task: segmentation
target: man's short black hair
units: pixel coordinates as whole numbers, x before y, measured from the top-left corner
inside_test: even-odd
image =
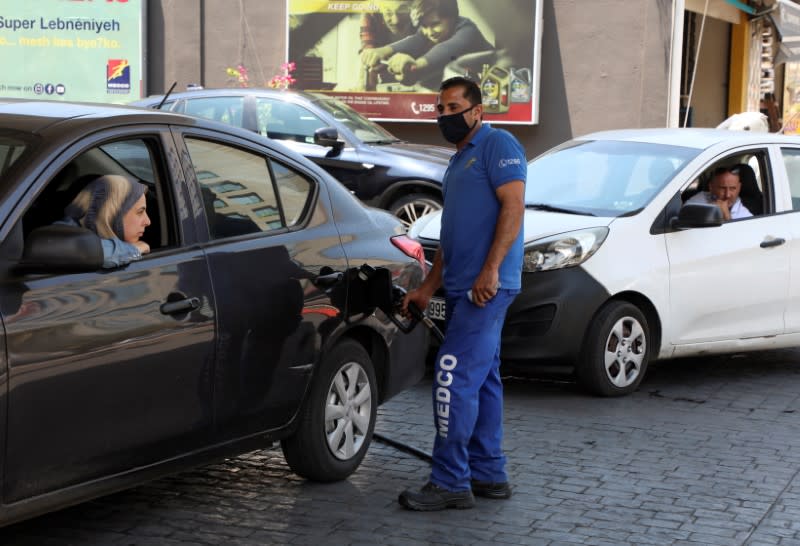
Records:
[[[449,19],[455,19],[459,17],[459,12],[457,0],[415,0],[412,6],[412,12],[416,12],[420,20],[427,15],[433,13],[442,18]]]
[[[478,84],[474,81],[468,78],[461,76],[455,76],[443,81],[439,88],[440,92],[455,87],[462,87],[462,96],[466,99],[473,105],[482,104],[482,95]]]

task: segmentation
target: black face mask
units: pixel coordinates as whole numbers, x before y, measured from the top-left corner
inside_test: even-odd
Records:
[[[478,121],[476,119],[471,128],[465,121],[463,114],[475,107],[477,105],[473,105],[460,112],[448,115],[442,115],[437,118],[437,123],[444,138],[449,142],[456,144],[462,141],[476,125]]]

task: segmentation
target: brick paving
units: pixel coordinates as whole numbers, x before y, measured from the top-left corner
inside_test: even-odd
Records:
[[[659,363],[653,366],[638,392],[621,399],[600,399],[581,394],[571,382],[506,378],[506,448],[515,495],[509,501],[478,500],[475,510],[417,514],[403,510],[395,501],[399,490],[424,484],[429,469],[425,460],[375,441],[358,472],[344,483],[310,484],[290,473],[278,449],[263,450],[170,477],[2,529],[1,545],[63,546],[68,545],[260,545],[265,544],[408,545],[426,544],[619,545],[800,545],[800,349]],[[433,440],[429,394],[430,378],[380,409],[377,431],[428,452]]]

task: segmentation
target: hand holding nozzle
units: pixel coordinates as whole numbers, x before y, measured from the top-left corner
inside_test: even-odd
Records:
[[[430,300],[430,296],[426,296],[417,289],[407,293],[400,287],[394,286],[396,297],[400,301],[397,305],[398,311],[405,316],[410,318],[415,322],[421,322],[428,328],[440,343],[443,342],[443,334],[436,325],[421,309],[419,302],[426,302]]]

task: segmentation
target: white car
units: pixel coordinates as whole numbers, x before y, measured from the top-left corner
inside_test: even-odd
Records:
[[[800,138],[776,134],[704,129],[643,129],[601,132],[568,141],[529,162],[526,193],[525,244],[522,291],[509,310],[502,337],[502,362],[517,365],[530,362],[571,365],[580,384],[597,395],[612,396],[630,393],[638,387],[651,360],[695,355],[760,350],[800,345],[800,197]],[[713,172],[722,166],[740,173],[742,202],[754,216],[723,223],[720,209],[710,204],[684,204],[690,196],[706,188]],[[438,245],[440,212],[415,222],[409,233],[430,252]],[[445,304],[437,298],[428,309],[441,319]]]

